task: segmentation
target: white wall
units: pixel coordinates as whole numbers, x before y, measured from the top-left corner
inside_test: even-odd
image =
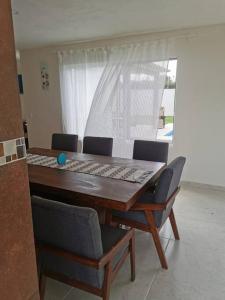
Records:
[[[185,155],[188,160],[185,176],[185,180],[217,185],[225,186],[225,127],[224,123],[225,117],[225,95],[224,91],[225,83],[225,30],[223,26],[222,28],[214,29],[188,41],[180,40],[177,49],[178,55],[177,83],[175,117],[175,136],[173,149],[171,149],[171,157],[181,154]]]
[[[50,51],[38,49],[36,50],[21,52],[21,56],[23,79],[24,88],[23,115],[28,123],[28,129],[29,143],[31,147],[41,147],[50,148],[51,138],[52,133],[62,131],[61,120],[60,90],[59,83],[59,78],[58,63],[56,54]],[[49,90],[42,90],[41,83],[41,77],[40,64],[47,63],[49,72],[50,82]]]
[[[171,53],[171,58],[178,57],[176,101],[175,112],[175,136],[173,144],[170,148],[170,160],[178,155],[183,155],[187,157],[187,162],[184,174],[184,180],[221,186],[225,186],[225,127],[224,123],[225,117],[225,26],[216,26],[189,30],[190,38],[179,37],[179,32],[170,32],[169,36],[176,36],[175,46]],[[51,133],[61,131],[60,96],[58,69],[56,51],[57,48],[50,48],[22,51],[21,55],[22,67],[24,79],[24,115],[28,121],[30,142],[31,146],[50,147]],[[42,91],[41,87],[40,72],[40,63],[47,63],[49,68],[50,80],[50,86],[49,91]],[[60,50],[71,46],[61,46]]]

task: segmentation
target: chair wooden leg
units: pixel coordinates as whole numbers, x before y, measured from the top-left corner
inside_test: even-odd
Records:
[[[162,247],[159,235],[157,228],[153,228],[155,229],[152,229],[151,233],[152,233],[153,240],[155,244],[156,249],[161,263],[162,268],[164,269],[168,269],[168,266],[167,261],[165,256],[164,251]]]
[[[111,279],[112,271],[112,264],[111,262],[107,264],[105,268],[105,273],[103,287],[103,296],[102,294],[103,300],[109,300],[110,292]]]
[[[39,288],[40,296],[40,300],[44,300],[45,291],[46,283],[46,276],[42,274],[41,273],[39,280]]]
[[[150,226],[150,231],[152,235],[155,246],[161,263],[162,268],[164,269],[168,269],[168,266],[166,258],[161,243],[158,230],[155,224],[154,217],[151,211],[146,211],[146,217]]]
[[[174,213],[172,208],[169,216],[169,217],[172,228],[174,235],[174,236],[176,240],[180,240],[179,234],[175,218]]]
[[[134,234],[130,241],[129,243],[131,244],[129,246],[130,250],[130,257],[131,273],[131,281],[134,281],[135,279],[135,272],[136,274],[135,269],[135,237]]]

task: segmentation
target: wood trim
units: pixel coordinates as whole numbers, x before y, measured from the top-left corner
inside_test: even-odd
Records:
[[[129,254],[129,248],[127,248],[123,254],[121,258],[114,268],[112,272],[112,276],[111,281],[113,281],[114,280],[116,275],[125,261]]]
[[[137,203],[132,206],[130,210],[135,211],[142,211],[146,210],[155,211],[159,211],[166,210],[173,200],[175,200],[175,198],[179,192],[180,191],[180,187],[178,187],[168,200],[164,203],[151,203],[147,204]]]
[[[30,189],[32,195],[37,195],[45,198],[47,194],[50,200],[52,197],[56,202],[59,195],[61,198],[60,202],[67,203],[73,205],[84,205],[88,206],[93,205],[106,208],[107,209],[116,209],[122,211],[126,211],[130,209],[140,196],[142,194],[146,191],[148,187],[146,186],[139,190],[137,194],[132,197],[128,202],[121,202],[116,200],[103,198],[104,197],[97,197],[94,195],[90,195],[77,192],[76,193],[72,191],[68,190],[63,190],[59,188],[52,186],[46,186],[42,184],[30,182]],[[30,168],[28,165],[28,172]],[[88,176],[94,176],[93,174]],[[66,171],[69,172],[71,171]]]
[[[55,255],[63,257],[71,261],[77,262],[84,265],[94,268],[98,269],[99,267],[99,261],[97,260],[92,259],[80,256],[68,251],[60,249],[56,247],[47,245],[45,244],[39,243],[37,247],[38,247],[39,251],[44,251],[49,252]]]
[[[135,272],[136,274],[135,265],[135,235],[133,235],[129,243],[130,253],[130,257],[131,273],[131,281],[134,281],[135,279]]]
[[[146,218],[150,226],[151,230],[151,232],[156,249],[161,263],[162,268],[167,269],[168,269],[168,266],[167,261],[165,256],[164,251],[162,247],[159,235],[159,232],[156,226],[154,217],[152,212],[150,211],[145,211]]]
[[[105,274],[103,286],[102,293],[103,300],[107,300],[109,299],[110,291],[110,287],[112,276],[112,261],[111,261],[106,265],[105,270]]]
[[[176,240],[180,240],[179,234],[175,218],[173,210],[173,209],[172,207],[169,217],[171,225],[174,235],[174,236]]]

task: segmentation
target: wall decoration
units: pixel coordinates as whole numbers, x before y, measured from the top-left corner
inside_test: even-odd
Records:
[[[49,80],[49,75],[48,68],[47,64],[43,63],[42,62],[40,67],[41,69],[41,81],[42,89],[44,90],[48,90],[49,88],[50,83]]]
[[[26,158],[26,148],[25,141],[24,137],[23,137],[15,139],[1,142],[0,143],[0,166],[4,165],[8,163],[11,163],[18,160]]]

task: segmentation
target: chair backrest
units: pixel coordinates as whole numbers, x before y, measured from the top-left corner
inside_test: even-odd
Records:
[[[36,196],[32,196],[32,209],[34,233],[36,239],[41,242],[69,251],[74,252],[75,254],[98,260],[103,254],[103,250],[101,236],[101,232],[97,212],[91,208],[79,207],[41,198]]]
[[[55,133],[52,136],[52,149],[57,150],[73,152],[77,152],[78,136],[78,135],[71,134]]]
[[[165,168],[161,174],[157,184],[154,196],[154,199],[156,203],[161,203],[166,202],[179,186],[182,173],[186,158],[180,156],[175,159]]]
[[[96,210],[89,208],[85,208],[73,206],[50,200],[49,200],[34,196],[32,198],[32,207],[34,234],[36,239],[40,242],[66,250],[81,256],[93,259],[98,259],[102,257],[103,253],[103,247],[100,227]],[[62,256],[61,256],[43,250],[39,252],[38,259],[38,265],[41,272],[48,272],[62,275],[95,287],[101,288],[104,276],[104,270],[99,268],[99,270],[86,266],[74,261],[69,260]]]
[[[133,159],[143,160],[168,163],[167,162],[168,158],[168,150],[169,144],[165,142],[152,141],[140,140],[135,140],[134,142],[133,155]]]
[[[83,140],[83,153],[91,154],[108,156],[112,156],[113,140],[113,138],[103,137],[95,137],[85,136]]]

